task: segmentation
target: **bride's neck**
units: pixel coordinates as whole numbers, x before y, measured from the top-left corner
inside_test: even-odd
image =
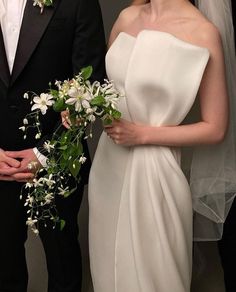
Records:
[[[149,4],[150,6],[150,10],[151,18],[156,19],[154,18],[159,18],[166,14],[166,13],[174,11],[179,11],[181,10],[181,6],[189,2],[188,0],[151,0]]]

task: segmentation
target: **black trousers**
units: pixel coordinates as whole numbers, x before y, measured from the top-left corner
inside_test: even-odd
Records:
[[[63,230],[41,227],[40,230],[40,236],[45,250],[48,273],[48,292],[81,292],[81,286],[82,276],[81,255],[78,240],[78,234],[77,217],[82,198],[83,186],[80,186],[77,191],[67,198],[60,198],[57,203],[57,207],[61,218],[65,220],[66,224]],[[19,199],[21,187],[21,184],[14,182],[4,182],[0,181],[0,236],[0,292],[27,292],[28,275],[27,270],[24,245],[27,238],[26,213],[26,209],[23,205],[24,201]]]
[[[234,200],[233,204],[224,225],[224,230],[222,239],[218,242],[218,247],[221,259],[221,261],[224,273],[224,277],[226,292],[236,292],[236,272],[235,268],[236,256],[236,200]]]

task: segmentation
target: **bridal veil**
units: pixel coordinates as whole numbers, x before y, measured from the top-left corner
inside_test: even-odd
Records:
[[[216,240],[221,238],[224,223],[235,196],[236,192],[236,100],[236,65],[234,39],[234,32],[233,28],[231,0],[195,0],[197,6],[207,18],[217,26],[220,32],[222,40],[225,58],[226,72],[228,90],[230,101],[230,107],[229,128],[225,140],[221,144],[212,146],[199,146],[194,149],[193,154],[190,172],[190,185],[193,197],[194,219],[194,238],[196,241],[203,240]]]

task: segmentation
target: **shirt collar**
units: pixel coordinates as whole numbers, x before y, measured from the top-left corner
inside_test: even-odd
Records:
[[[0,21],[1,21],[3,16],[4,16],[6,12],[4,2],[4,0],[0,0]]]

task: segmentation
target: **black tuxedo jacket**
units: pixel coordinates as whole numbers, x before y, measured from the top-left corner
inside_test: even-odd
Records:
[[[71,77],[83,67],[88,65],[92,65],[94,69],[93,80],[102,80],[105,75],[104,67],[105,41],[101,13],[98,0],[53,0],[53,7],[45,7],[42,15],[39,8],[33,6],[33,0],[28,0],[25,8],[12,75],[10,74],[6,57],[2,33],[0,29],[0,148],[7,150],[20,150],[35,146],[38,141],[34,139],[35,133],[33,133],[24,141],[23,134],[19,129],[26,114],[30,112],[30,107],[29,100],[23,99],[23,94],[28,91],[32,91],[38,94],[47,91],[49,82],[54,83],[55,80],[64,80]],[[42,136],[50,134],[61,117],[52,111],[43,116],[43,129]]]
[[[234,31],[235,43],[236,41],[236,1],[234,0],[231,1],[232,5],[232,12],[234,27]]]

